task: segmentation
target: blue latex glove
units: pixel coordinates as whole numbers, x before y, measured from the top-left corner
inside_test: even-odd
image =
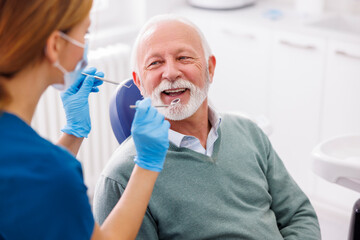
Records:
[[[104,82],[96,79],[94,77],[81,75],[65,92],[61,93],[61,97],[66,116],[67,123],[61,131],[74,136],[79,137],[87,137],[90,132],[91,128],[91,123],[89,110],[88,97],[91,92],[99,92],[98,86]],[[91,75],[95,75],[100,77],[104,77],[104,74],[101,72],[96,72],[96,68],[86,68],[83,72]]]
[[[137,155],[134,160],[137,165],[145,169],[158,172],[162,170],[166,155],[169,145],[168,134],[170,123],[164,119],[164,116],[158,112],[155,108],[151,106],[151,100],[147,98],[136,102],[137,107],[133,122],[132,124],[131,133],[134,140],[137,153]]]

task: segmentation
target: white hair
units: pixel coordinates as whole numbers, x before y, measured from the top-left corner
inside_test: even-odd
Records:
[[[173,14],[165,14],[161,15],[158,15],[153,17],[149,19],[141,29],[138,34],[133,46],[131,56],[131,70],[135,72],[140,76],[138,61],[137,62],[138,52],[139,46],[142,40],[144,34],[152,27],[160,23],[169,22],[175,21],[183,23],[189,26],[195,30],[200,38],[206,61],[207,62],[209,58],[212,54],[212,52],[208,43],[200,29],[193,23],[187,19],[181,16]]]

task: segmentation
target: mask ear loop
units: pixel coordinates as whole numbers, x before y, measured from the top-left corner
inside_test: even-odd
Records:
[[[85,44],[78,41],[70,37],[66,34],[60,31],[59,33],[61,37],[75,45],[82,48],[85,48]],[[86,35],[85,38],[88,38]]]
[[[53,66],[59,69],[63,74],[67,74],[69,72],[62,66],[61,65],[58,60],[54,63],[53,62]]]

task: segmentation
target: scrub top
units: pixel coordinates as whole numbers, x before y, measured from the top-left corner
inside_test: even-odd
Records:
[[[2,112],[0,116],[0,239],[34,239],[38,240],[45,239],[90,239],[94,228],[94,221],[86,191],[86,186],[84,185],[81,164],[66,150],[53,144],[39,136],[29,125],[13,114]]]

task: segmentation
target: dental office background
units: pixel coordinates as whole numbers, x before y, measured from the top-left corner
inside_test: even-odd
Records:
[[[347,238],[351,213],[354,202],[360,198],[360,193],[327,181],[313,172],[313,158],[311,154],[316,145],[327,139],[348,134],[360,134],[360,0],[259,0],[255,1],[243,0],[199,0],[95,0],[91,16],[89,65],[94,66],[105,73],[107,78],[113,81],[120,82],[131,77],[129,58],[132,44],[141,25],[153,15],[164,13],[176,13],[187,17],[201,28],[209,42],[217,61],[214,82],[210,88],[209,97],[213,105],[221,112],[233,112],[249,116],[263,127],[289,171],[300,186],[308,195],[317,211],[324,240],[341,240]],[[117,86],[105,82],[99,93],[90,97],[92,125],[92,131],[81,148],[78,158],[82,163],[89,196],[92,200],[95,185],[101,171],[118,144],[113,134],[109,118],[109,104],[111,97]],[[61,134],[59,130],[65,123],[65,118],[58,93],[50,87],[42,98],[36,112],[32,125],[44,137],[55,142]],[[240,6],[242,2],[255,2],[250,6],[232,9],[233,6]],[[208,10],[191,5],[209,3]],[[231,8],[226,10],[209,9],[209,8]]]

